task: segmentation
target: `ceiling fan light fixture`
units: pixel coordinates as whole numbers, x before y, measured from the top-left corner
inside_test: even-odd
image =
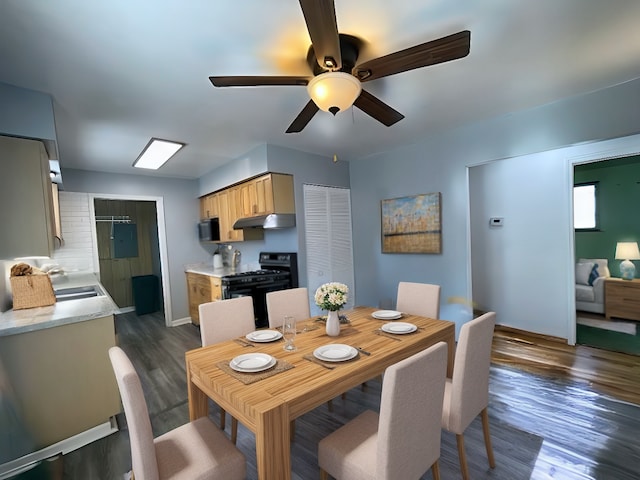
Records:
[[[335,115],[338,111],[343,111],[351,107],[361,92],[361,85],[359,80],[350,74],[342,72],[327,72],[316,76],[308,83],[307,88],[310,96],[319,109],[329,112]]]
[[[178,151],[185,146],[185,144],[156,138],[152,138],[132,165],[137,168],[151,169],[156,170],[169,160]]]

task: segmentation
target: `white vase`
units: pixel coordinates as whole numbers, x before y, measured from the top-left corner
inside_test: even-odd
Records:
[[[326,332],[328,336],[338,336],[340,333],[340,326],[339,315],[338,311],[328,311],[326,325]]]

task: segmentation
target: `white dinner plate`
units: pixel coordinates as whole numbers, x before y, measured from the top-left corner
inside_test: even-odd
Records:
[[[402,313],[398,311],[390,310],[379,310],[372,313],[372,316],[377,319],[386,320],[393,320],[398,319],[402,317]]]
[[[279,339],[282,337],[282,333],[276,330],[258,330],[249,333],[246,336],[247,339],[254,342],[271,342]]]
[[[348,345],[340,344],[330,344],[316,348],[313,353],[315,357],[321,360],[331,362],[336,362],[345,361],[353,358],[359,353],[355,348]]]
[[[409,323],[401,322],[390,323],[384,324],[381,328],[384,332],[395,334],[404,334],[411,333],[417,330],[417,326],[413,324]]]
[[[234,370],[241,372],[259,372],[270,368],[276,364],[276,359],[270,355],[262,353],[248,353],[233,358],[230,362],[229,366]]]

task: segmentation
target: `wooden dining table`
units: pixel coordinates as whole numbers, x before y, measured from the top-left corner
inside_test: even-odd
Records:
[[[297,323],[298,331],[294,343],[297,350],[289,353],[283,349],[283,340],[267,343],[250,342],[250,346],[243,346],[240,338],[189,351],[185,353],[188,391],[189,414],[191,421],[208,414],[208,399],[211,399],[255,434],[258,478],[264,480],[287,480],[291,478],[290,437],[290,422],[343,393],[383,373],[386,368],[440,341],[448,343],[448,371],[452,372],[455,343],[455,326],[453,322],[405,314],[398,321],[411,323],[417,326],[416,332],[399,335],[381,332],[380,328],[388,321],[374,319],[371,314],[378,309],[367,306],[339,312],[347,317],[349,323],[341,325],[340,336],[330,337],[325,332],[324,324],[316,317]],[[265,353],[288,365],[288,369],[250,384],[244,383],[221,367],[238,355],[257,352]],[[347,345],[367,351],[347,361],[330,363],[327,368],[311,360],[315,348],[334,343]]]

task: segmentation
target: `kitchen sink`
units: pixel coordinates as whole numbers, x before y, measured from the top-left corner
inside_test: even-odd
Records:
[[[103,295],[102,291],[95,285],[88,286],[77,287],[63,288],[54,290],[54,294],[58,302],[63,301],[87,298],[89,298]]]

